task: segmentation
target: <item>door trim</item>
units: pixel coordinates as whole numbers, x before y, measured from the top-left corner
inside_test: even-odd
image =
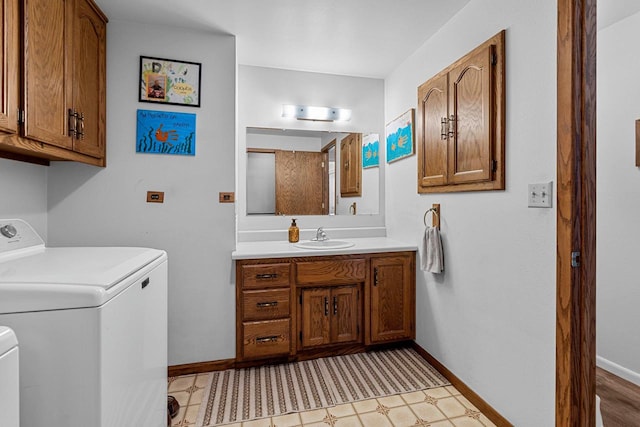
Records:
[[[557,256],[556,371],[556,426],[595,427],[595,338],[596,180],[596,0],[558,0],[557,65]],[[572,252],[579,255],[572,267]]]

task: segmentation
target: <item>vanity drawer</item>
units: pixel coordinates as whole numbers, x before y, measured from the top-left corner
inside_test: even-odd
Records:
[[[246,265],[242,266],[242,285],[244,289],[259,288],[285,287],[289,286],[290,272],[290,265],[286,262],[281,264],[266,264]]]
[[[365,280],[366,268],[366,259],[350,259],[348,260],[320,261],[302,262],[297,263],[297,273],[296,282],[299,284],[334,284],[362,282]]]
[[[257,290],[243,291],[242,295],[243,301],[243,321],[274,319],[288,317],[290,314],[290,289],[278,289],[276,290]]]
[[[243,354],[244,358],[259,358],[277,355],[285,355],[290,353],[291,346],[290,319],[275,320],[255,322],[247,322],[243,324]]]

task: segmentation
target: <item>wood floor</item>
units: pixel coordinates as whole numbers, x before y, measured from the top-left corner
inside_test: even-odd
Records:
[[[627,427],[640,426],[640,387],[616,376],[601,368],[597,368],[596,375],[596,392],[601,399],[601,410],[604,427]]]

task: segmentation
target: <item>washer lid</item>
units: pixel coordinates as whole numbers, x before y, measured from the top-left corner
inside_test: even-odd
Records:
[[[62,248],[45,248],[21,257],[0,261],[0,301],[0,313],[6,313],[100,306],[129,285],[123,283],[125,279],[159,258],[167,256],[164,251],[146,248],[126,247],[64,247]]]
[[[0,356],[1,356],[10,350],[18,345],[17,339],[13,330],[8,327],[0,326]]]

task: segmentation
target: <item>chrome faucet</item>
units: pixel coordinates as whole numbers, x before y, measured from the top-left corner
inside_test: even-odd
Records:
[[[319,227],[316,232],[316,238],[311,240],[321,241],[325,241],[329,239],[328,238],[325,231],[324,232],[323,227]]]

